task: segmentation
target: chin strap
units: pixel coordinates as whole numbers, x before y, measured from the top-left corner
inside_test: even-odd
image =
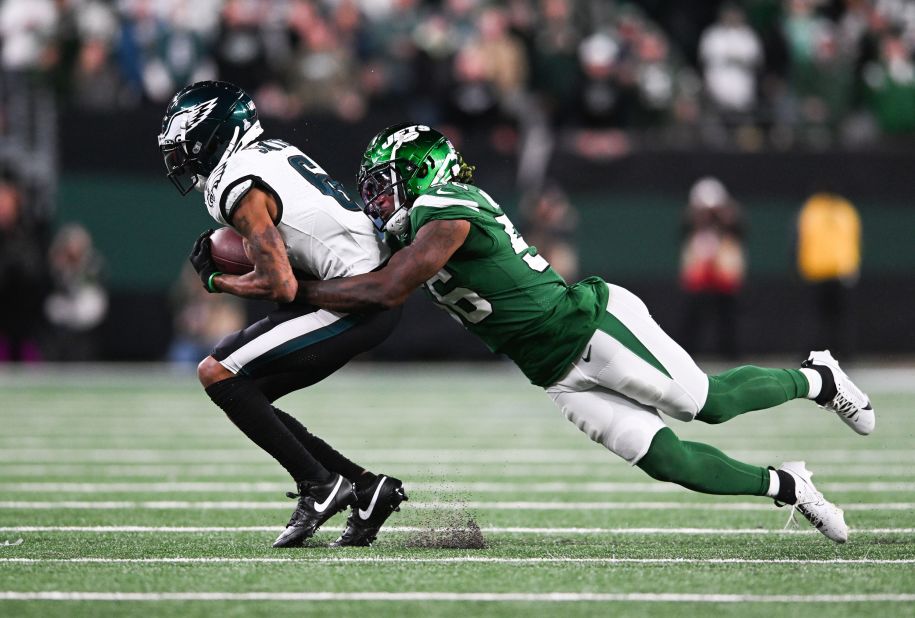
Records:
[[[384,231],[392,234],[398,236],[406,232],[407,225],[409,221],[409,211],[406,207],[402,206],[394,212],[385,225]]]
[[[199,174],[195,176],[193,188],[199,192],[204,193],[209,176],[204,176]]]

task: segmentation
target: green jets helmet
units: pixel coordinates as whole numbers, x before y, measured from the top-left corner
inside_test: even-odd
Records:
[[[167,176],[184,196],[194,187],[202,190],[207,177],[227,156],[256,139],[262,132],[254,103],[245,91],[231,83],[219,81],[201,81],[188,86],[177,93],[167,107],[158,139],[158,144],[167,169]]]
[[[414,199],[428,190],[431,186],[457,179],[463,168],[461,157],[449,140],[439,132],[424,125],[404,123],[389,127],[376,135],[370,142],[363,155],[357,180],[361,197],[365,205],[363,210],[373,221],[378,229],[398,236],[405,233],[409,219],[409,209]],[[382,195],[393,195],[395,210],[384,220],[377,201]]]

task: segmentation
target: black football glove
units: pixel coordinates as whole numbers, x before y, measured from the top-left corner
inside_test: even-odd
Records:
[[[222,274],[216,267],[211,254],[211,241],[210,236],[215,230],[209,229],[201,234],[195,242],[190,255],[189,260],[201,279],[204,286],[207,291],[213,293],[218,291],[213,284],[213,278],[217,275]]]

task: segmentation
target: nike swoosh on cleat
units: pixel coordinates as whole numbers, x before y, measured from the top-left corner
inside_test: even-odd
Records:
[[[359,509],[358,512],[360,519],[366,520],[370,518],[372,514],[381,490],[384,484],[388,479],[385,477],[379,484],[374,493],[367,510]]]
[[[328,508],[333,499],[337,493],[342,483],[343,477],[338,475],[338,480],[335,486],[323,503],[317,503],[316,501],[314,507],[317,512],[322,513]]]
[[[591,346],[589,343],[589,345],[586,352],[582,357],[582,361],[584,362],[588,362],[590,361],[591,353]]]

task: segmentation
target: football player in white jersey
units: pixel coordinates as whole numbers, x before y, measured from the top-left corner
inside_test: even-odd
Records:
[[[274,547],[300,546],[335,513],[353,508],[336,546],[367,546],[373,542],[382,524],[406,497],[399,479],[372,473],[343,456],[292,417],[271,405],[277,398],[320,381],[360,353],[375,347],[389,335],[399,319],[399,310],[346,314],[294,303],[299,278],[325,279],[366,273],[384,264],[390,252],[361,210],[317,163],[297,148],[280,140],[263,140],[254,102],[243,90],[230,83],[209,81],[192,84],[176,94],[167,108],[158,142],[170,179],[183,196],[195,188],[204,192],[206,207],[216,222],[234,227],[246,241],[255,269],[239,276],[220,273],[211,258],[210,229],[196,240],[190,259],[208,292],[224,292],[247,298],[273,300],[280,305],[265,318],[224,338],[198,366],[198,376],[208,395],[248,437],[277,460],[296,481],[298,504],[288,525],[274,543]]]

